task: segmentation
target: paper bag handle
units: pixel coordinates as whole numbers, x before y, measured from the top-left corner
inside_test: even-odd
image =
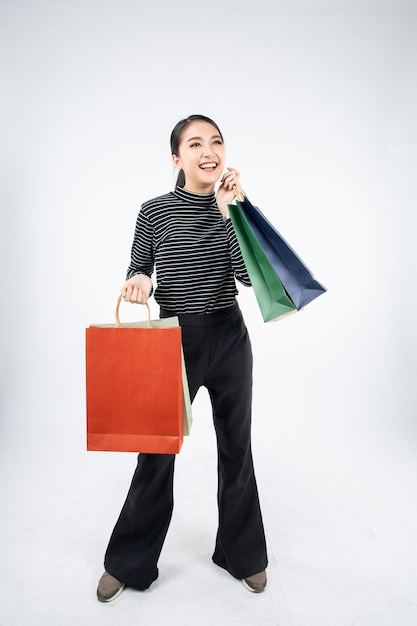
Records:
[[[122,299],[122,295],[121,294],[118,298],[115,312],[116,326],[116,327],[120,327],[121,325],[119,315],[119,309],[120,303]],[[148,302],[145,303],[145,304],[147,308],[148,320],[148,328],[151,328],[151,315],[150,308]]]
[[[235,185],[234,184],[233,188],[235,195],[235,196],[237,200],[242,202],[244,200],[245,194],[241,188]]]

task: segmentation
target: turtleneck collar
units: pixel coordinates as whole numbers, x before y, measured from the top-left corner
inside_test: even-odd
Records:
[[[181,187],[176,186],[175,191],[173,192],[175,196],[187,202],[198,205],[211,206],[216,203],[216,198],[215,193],[204,194],[200,194],[189,191]]]

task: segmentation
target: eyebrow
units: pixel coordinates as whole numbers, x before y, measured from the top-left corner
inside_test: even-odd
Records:
[[[188,138],[187,143],[193,141],[198,140],[202,140],[202,138],[200,137],[193,137],[189,139]],[[222,140],[222,137],[219,135],[214,135],[209,138],[211,139],[217,139],[217,138]]]

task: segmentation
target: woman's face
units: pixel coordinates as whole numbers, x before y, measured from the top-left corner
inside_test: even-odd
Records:
[[[212,193],[216,183],[222,175],[225,168],[225,147],[217,129],[212,125],[204,121],[194,121],[185,128],[182,134],[179,146],[178,155],[173,155],[174,166],[184,171],[186,181],[184,188],[195,193]]]

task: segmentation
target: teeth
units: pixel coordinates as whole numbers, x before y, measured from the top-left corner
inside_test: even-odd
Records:
[[[202,164],[200,167],[200,168],[205,169],[214,169],[216,166],[216,164],[212,163],[210,164]]]

